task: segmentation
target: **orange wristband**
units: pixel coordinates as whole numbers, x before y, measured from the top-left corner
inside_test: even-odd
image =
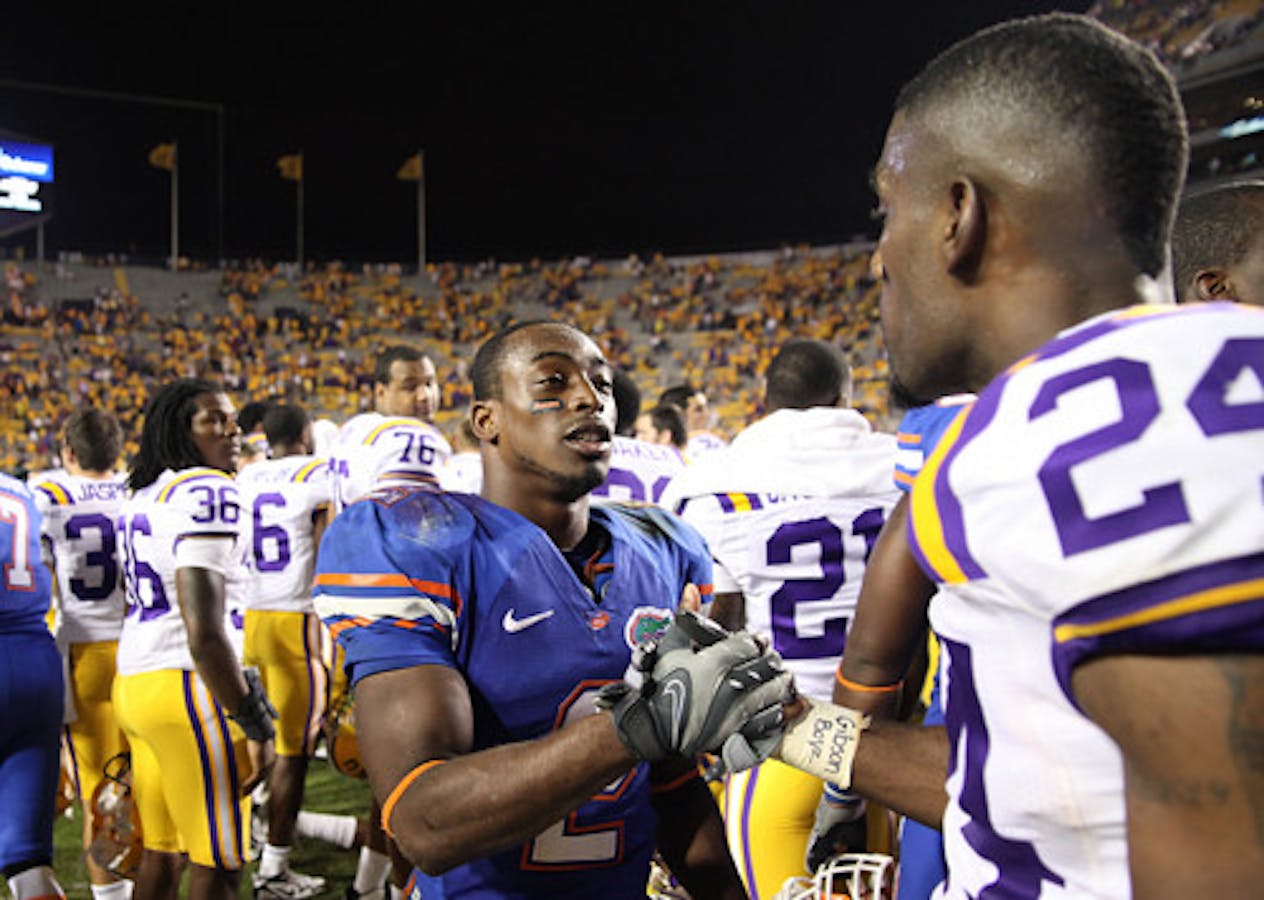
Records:
[[[394,833],[390,825],[390,819],[395,807],[404,794],[421,775],[448,760],[442,759],[433,759],[419,764],[409,772],[400,780],[382,805],[381,814],[381,822],[383,831],[389,836],[394,838]]]
[[[847,689],[863,693],[892,693],[900,690],[903,686],[903,679],[889,685],[877,686],[867,685],[852,681],[843,676],[840,669],[836,672],[836,676],[838,683]]]

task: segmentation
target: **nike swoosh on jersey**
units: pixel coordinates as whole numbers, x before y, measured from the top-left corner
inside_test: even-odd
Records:
[[[513,634],[524,630],[552,616],[556,610],[549,609],[520,619],[514,618],[514,610],[511,608],[506,612],[502,621],[502,628],[508,633]]]

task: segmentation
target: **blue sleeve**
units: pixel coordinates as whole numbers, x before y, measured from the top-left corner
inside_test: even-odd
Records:
[[[463,609],[462,587],[469,563],[456,549],[469,544],[461,538],[470,531],[467,523],[451,505],[433,501],[433,494],[419,499],[408,495],[394,504],[370,498],[351,505],[327,528],[319,549],[314,597],[319,614],[345,652],[348,677],[352,683],[375,673],[426,664],[454,666],[453,643]]]

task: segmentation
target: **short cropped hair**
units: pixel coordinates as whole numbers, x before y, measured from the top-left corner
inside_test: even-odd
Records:
[[[304,431],[312,421],[309,413],[301,406],[278,404],[268,410],[262,421],[263,430],[269,446],[276,447],[297,444],[301,439]]]
[[[851,393],[851,371],[841,352],[833,345],[817,340],[797,339],[786,342],[770,363],[765,373],[766,389],[766,406],[770,412],[783,408],[796,409],[837,406],[840,400]]]
[[[223,393],[223,387],[213,382],[194,378],[180,378],[163,386],[151,398],[145,409],[139,450],[129,476],[129,487],[135,491],[150,485],[167,469],[178,470],[206,465],[191,437],[191,421],[197,410],[196,398],[204,394]]]
[[[500,399],[502,395],[501,368],[505,353],[505,345],[507,338],[519,331],[538,325],[553,324],[562,324],[543,319],[532,319],[518,322],[508,326],[487,339],[477,350],[470,368],[473,398],[476,402],[492,399]]]
[[[688,436],[684,412],[682,408],[670,403],[660,403],[649,411],[648,415],[653,426],[658,431],[667,430],[670,434],[672,444],[678,448],[682,449],[688,444]]]
[[[1109,216],[1117,227],[1131,260],[1140,272],[1156,277],[1164,270],[1172,220],[1188,161],[1184,114],[1173,80],[1151,52],[1085,16],[1058,13],[1003,22],[960,41],[936,58],[900,92],[895,109],[913,115],[933,109],[977,111],[981,116],[1003,107],[1021,111],[1074,140],[1086,150],[1084,164],[1091,167]]]
[[[666,388],[660,395],[658,401],[659,405],[669,404],[676,406],[683,411],[687,409],[689,400],[699,391],[691,384],[683,383]]]
[[[1179,206],[1172,237],[1173,270],[1177,301],[1183,300],[1198,272],[1213,269],[1229,269],[1242,262],[1253,245],[1264,232],[1264,181],[1243,181],[1220,186],[1187,196]]]
[[[641,403],[641,392],[632,377],[621,369],[614,369],[613,374],[613,395],[616,406],[616,421],[614,430],[616,434],[627,436],[634,434],[636,420],[639,415]]]
[[[251,401],[242,405],[237,416],[238,424],[245,435],[254,431],[260,425],[269,409],[274,405],[273,401]]]
[[[118,419],[110,412],[95,408],[86,408],[75,411],[67,420],[63,429],[63,441],[73,452],[78,464],[88,471],[101,472],[113,470],[122,452],[123,432]]]
[[[426,356],[420,349],[407,345],[392,345],[381,351],[376,358],[373,376],[373,384],[389,384],[391,377],[390,368],[395,361],[419,362]]]

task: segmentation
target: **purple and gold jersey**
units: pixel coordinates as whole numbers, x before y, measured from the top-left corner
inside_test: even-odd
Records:
[[[0,633],[47,632],[46,616],[51,596],[51,575],[41,556],[41,515],[30,487],[9,476],[0,474],[0,552],[4,558],[3,570],[0,574]]]
[[[337,513],[381,484],[402,483],[439,484],[439,475],[451,454],[451,446],[433,425],[416,418],[387,416],[373,412],[355,415],[342,426],[334,452],[329,461],[334,509]]]
[[[125,476],[118,475],[100,479],[66,473],[54,479],[46,479],[35,484],[35,498],[44,516],[42,534],[51,547],[55,577],[58,585],[60,617],[58,636],[62,644],[117,640],[122,627],[125,603],[115,532],[119,513],[127,493]]]
[[[250,582],[247,555],[248,519],[243,516],[237,484],[228,474],[215,469],[198,467],[181,470],[165,470],[154,483],[136,491],[123,505],[118,532],[118,544],[123,565],[128,608],[120,638],[117,672],[125,675],[169,669],[195,670],[176,588],[176,547],[184,539],[203,537],[223,537],[233,540],[232,566],[225,577],[225,631],[240,656],[239,604]]]
[[[671,445],[656,444],[616,434],[612,442],[611,462],[606,481],[592,492],[593,496],[618,501],[657,503],[670,480],[685,467],[685,461],[679,450]]]
[[[686,583],[710,593],[711,559],[699,536],[677,519],[653,507],[592,506],[591,525],[609,535],[605,550],[587,569],[597,574],[592,591],[544,531],[518,514],[473,495],[447,494],[422,488],[385,488],[348,507],[328,528],[318,554],[316,608],[346,651],[346,670],[353,683],[377,673],[425,664],[458,668],[468,684],[474,712],[474,750],[540,737],[592,711],[597,689],[624,676],[634,644],[666,626]],[[638,765],[564,819],[518,848],[468,863],[437,877],[418,876],[424,897],[643,898],[656,829],[646,765]]]
[[[252,562],[250,588],[244,600],[245,608],[274,611],[311,612],[311,590],[315,556],[313,515],[331,504],[331,484],[327,460],[309,455],[294,455],[257,462],[247,467],[236,477],[243,506],[249,513],[249,535]]]
[[[1009,897],[1128,897],[1129,886],[1122,758],[1116,745],[1077,708],[1070,683],[1076,665],[1097,655],[1124,653],[1260,653],[1264,639],[1264,312],[1230,304],[1178,307],[1135,307],[1100,316],[1065,332],[994,380],[966,415],[955,419],[912,488],[911,544],[920,564],[942,587],[931,606],[931,623],[944,648],[943,686],[950,743],[949,802],[943,825],[950,875],[939,897],[980,896],[989,885]]]
[[[838,661],[843,652],[869,552],[898,495],[891,483],[896,447],[892,435],[875,432],[857,410],[819,407],[804,410],[780,409],[747,427],[727,446],[684,468],[668,485],[661,502],[702,533],[718,566],[715,579],[722,593],[725,572],[744,597],[747,630],[765,637],[781,655],[803,694],[821,699],[830,698]]]

